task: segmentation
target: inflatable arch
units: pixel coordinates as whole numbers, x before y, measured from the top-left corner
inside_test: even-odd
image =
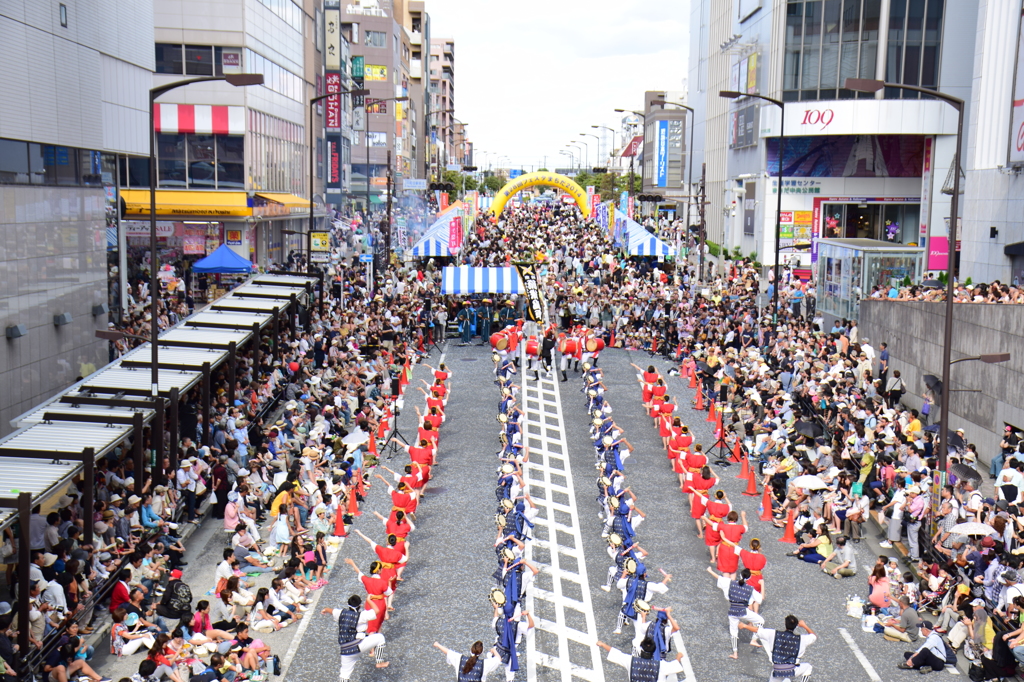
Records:
[[[573,197],[580,210],[586,219],[590,214],[590,207],[586,191],[568,176],[548,171],[541,171],[525,174],[507,182],[495,195],[490,209],[495,217],[500,216],[507,202],[517,193],[526,188],[539,185],[556,187]]]

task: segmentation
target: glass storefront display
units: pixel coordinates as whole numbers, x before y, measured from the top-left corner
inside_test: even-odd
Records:
[[[913,282],[921,279],[924,262],[924,248],[902,245],[871,239],[824,239],[819,241],[819,254],[817,263],[818,291],[817,310],[839,318],[858,319],[860,300],[871,294],[875,287],[901,282],[908,276]]]
[[[823,237],[833,239],[870,239],[892,244],[919,246],[920,203],[895,204],[889,203],[824,203],[823,208]]]

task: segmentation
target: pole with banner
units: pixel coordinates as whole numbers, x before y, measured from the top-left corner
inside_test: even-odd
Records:
[[[449,220],[449,252],[453,254],[457,253],[461,248],[463,240],[463,235],[462,216],[456,215]]]
[[[529,320],[538,323],[547,323],[547,309],[544,303],[542,293],[537,282],[536,266],[531,263],[514,263],[523,282],[527,301],[526,315]]]

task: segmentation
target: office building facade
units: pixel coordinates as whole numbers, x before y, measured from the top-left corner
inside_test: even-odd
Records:
[[[111,229],[116,244],[117,155],[146,153],[147,95],[153,69],[153,2],[146,0],[113,3],[118,11],[103,14],[90,3],[43,3],[32,0],[11,0],[0,5],[0,61],[7,66],[0,73],[0,220],[0,266],[3,338],[0,342],[0,376],[5,386],[0,398],[0,436],[11,431],[10,419],[107,362],[107,343],[95,338],[94,331],[107,328],[111,292],[117,300],[116,279],[113,293],[108,290],[107,248]]]

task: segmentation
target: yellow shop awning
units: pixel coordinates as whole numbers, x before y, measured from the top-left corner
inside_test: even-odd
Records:
[[[255,192],[256,202],[253,209],[253,215],[263,217],[286,216],[292,216],[300,214],[308,216],[309,208],[309,200],[290,193]]]
[[[251,216],[252,212],[245,192],[198,191],[177,190],[156,190],[156,216],[208,216],[212,217]],[[120,190],[126,207],[126,216],[150,215],[150,198],[148,190]]]

